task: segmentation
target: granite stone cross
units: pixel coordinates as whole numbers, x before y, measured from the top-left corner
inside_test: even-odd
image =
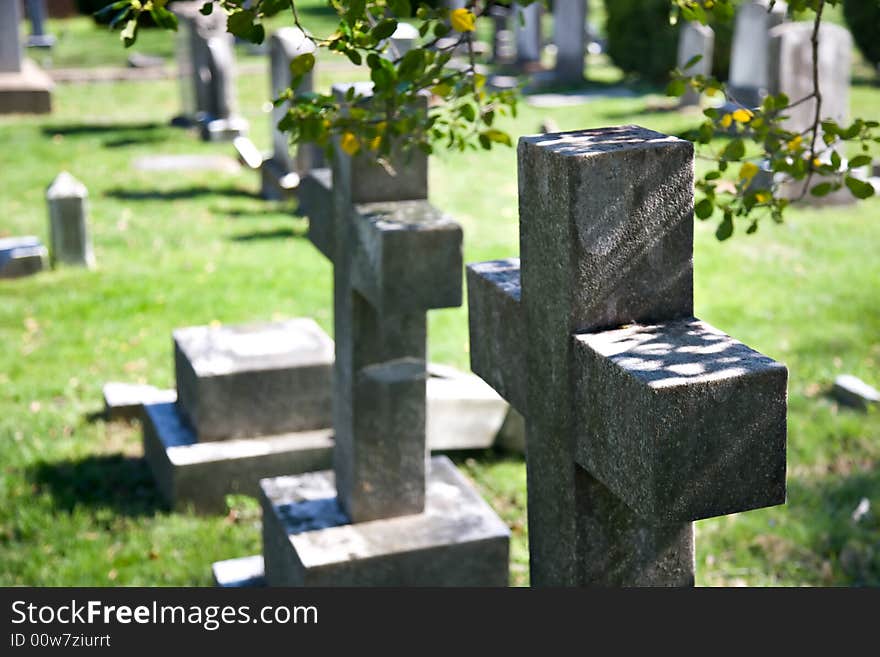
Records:
[[[333,418],[335,436],[334,471],[261,482],[262,489],[265,572],[269,585],[505,585],[507,578],[508,529],[445,458],[427,459],[426,430],[426,311],[461,305],[462,227],[427,202],[427,156],[418,151],[408,155],[396,151],[384,162],[366,149],[351,156],[337,145],[333,162],[331,227],[310,226],[310,237],[333,262],[335,354]],[[336,85],[332,91],[342,101],[353,86],[356,102],[370,102],[370,85]],[[310,215],[310,223],[327,220]]]
[[[634,126],[522,137],[518,149],[521,260],[511,259],[468,266],[471,367],[526,417],[528,502],[531,580],[534,585],[692,585],[694,581],[693,521],[785,502],[786,368],[693,317],[693,146],[689,142]]]

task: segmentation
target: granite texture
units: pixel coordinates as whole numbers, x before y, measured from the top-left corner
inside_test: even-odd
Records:
[[[631,126],[520,138],[518,150],[522,301],[527,339],[526,377],[528,397],[526,415],[531,581],[536,586],[577,584],[578,542],[574,451],[577,432],[571,334],[638,320],[692,316],[693,145],[684,141],[635,126]]]
[[[309,218],[308,237],[315,247],[326,257],[332,261],[335,253],[335,232],[333,208],[332,171],[328,168],[313,169],[303,176],[297,191],[299,213]]]
[[[275,323],[214,327],[204,326],[179,329],[173,332],[178,398],[178,404],[201,441],[219,440],[315,429],[331,426],[332,410],[331,387],[333,364],[333,341],[311,319],[295,319]]]
[[[506,586],[509,530],[445,456],[431,459],[424,513],[351,525],[336,500],[333,473],[325,472],[261,481],[266,582],[272,586]]]
[[[199,513],[225,513],[226,507],[225,496],[229,494],[257,495],[259,479],[287,474],[307,472],[328,467],[332,461],[333,444],[332,431],[328,429],[206,443],[198,441],[173,403],[145,404],[143,418],[144,456],[152,472],[161,495],[171,508],[178,510],[190,508]]]
[[[574,337],[576,426],[582,429],[576,445],[576,461],[642,517],[659,522],[689,521],[780,504],[785,501],[787,368],[697,319],[647,326],[635,326]]]
[[[352,221],[357,246],[352,263],[352,284],[380,313],[397,314],[440,308],[460,306],[462,301],[461,271],[462,267],[462,230],[458,224],[425,201],[398,201],[355,205]]]
[[[471,264],[467,268],[467,282],[468,288],[470,363],[472,371],[485,381],[515,408],[524,414],[527,398],[526,345],[524,318],[521,306],[520,265],[519,259],[510,259]]]

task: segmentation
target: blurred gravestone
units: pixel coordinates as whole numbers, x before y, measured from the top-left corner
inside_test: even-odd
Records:
[[[527,6],[514,5],[512,11],[512,19],[515,25],[514,29],[516,37],[516,61],[519,66],[526,67],[540,63],[542,47],[542,31],[541,26],[542,8],[541,3],[537,2]]]
[[[23,57],[20,30],[21,14],[19,0],[0,0],[0,114],[17,113],[47,113],[51,111],[51,100],[52,80],[30,60]]]
[[[56,41],[54,36],[45,32],[45,22],[47,13],[46,8],[46,0],[25,0],[27,15],[31,23],[31,33],[28,38],[27,46],[35,48],[49,48],[53,47]]]
[[[38,238],[33,236],[17,237],[0,238],[0,278],[16,278],[26,276],[40,272],[45,268],[47,259],[47,251]]]
[[[709,76],[711,72],[714,44],[714,32],[711,27],[695,22],[689,21],[683,23],[680,29],[677,56],[677,66],[688,76],[704,75]],[[679,107],[697,106],[700,104],[700,94],[689,85],[679,101]],[[699,61],[686,69],[684,67],[696,56],[702,57]]]
[[[759,106],[769,89],[770,30],[784,22],[787,9],[786,2],[778,1],[771,9],[769,0],[750,0],[737,7],[729,73],[728,88],[736,103],[748,107]]]
[[[88,222],[88,192],[84,184],[67,172],[62,172],[57,176],[48,189],[46,195],[49,212],[51,243],[50,253],[53,266],[59,263],[94,268],[95,261]]]
[[[553,7],[554,27],[554,43],[556,47],[556,61],[554,76],[557,81],[573,83],[583,82],[586,48],[587,0],[556,0]]]

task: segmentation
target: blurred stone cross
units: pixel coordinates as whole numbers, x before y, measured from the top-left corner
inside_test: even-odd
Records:
[[[634,125],[521,138],[518,149],[521,258],[469,265],[467,274],[472,368],[526,417],[528,502],[531,580],[534,585],[590,586],[694,585],[693,521],[785,502],[787,368],[693,317],[693,144]]]

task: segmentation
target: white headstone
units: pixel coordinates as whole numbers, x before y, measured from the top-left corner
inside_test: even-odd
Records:
[[[769,10],[769,0],[753,0],[743,4],[737,9],[732,47],[728,86],[735,99],[746,106],[758,106],[769,85],[769,31],[784,21],[788,5],[780,0]]]
[[[536,2],[528,6],[514,5],[513,19],[515,27],[517,50],[517,62],[521,64],[540,61],[542,40],[541,21],[541,4]]]
[[[19,0],[0,0],[0,73],[7,72],[20,72],[22,68],[22,55],[19,30],[21,17]]]
[[[677,58],[678,66],[687,76],[703,75],[707,76],[711,74],[714,45],[714,32],[711,27],[695,22],[685,22],[680,29]],[[680,106],[698,105],[700,101],[700,95],[692,88],[688,87],[680,102]],[[701,55],[702,59],[691,67],[684,70],[685,65],[696,55]]]
[[[65,171],[58,175],[48,189],[46,196],[49,209],[51,244],[50,254],[53,265],[59,263],[89,267],[94,267],[95,261],[88,225],[88,217],[87,204],[88,192],[84,184]]]
[[[587,4],[586,0],[556,0],[554,4],[554,41],[557,50],[555,72],[556,77],[561,80],[579,82],[583,79],[584,61],[586,50],[586,36]]]

